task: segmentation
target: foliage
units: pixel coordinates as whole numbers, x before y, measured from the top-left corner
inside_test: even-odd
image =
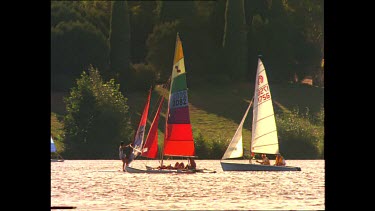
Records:
[[[307,114],[301,117],[298,110],[295,109],[291,112],[286,112],[276,115],[276,120],[278,128],[278,132],[280,144],[280,150],[286,157],[291,158],[323,158],[324,149],[324,126],[322,123],[318,124],[313,124]],[[323,115],[321,113],[319,116]]]
[[[174,48],[177,30],[177,27],[179,24],[178,20],[173,22],[167,22],[160,24],[156,25],[147,40],[148,53],[146,57],[146,61],[154,67],[160,78],[158,79],[161,81],[167,81],[170,75],[172,66],[173,64],[173,60]]]
[[[99,68],[105,68],[107,61],[108,44],[103,34],[91,24],[87,22],[82,22],[76,21],[74,22],[61,22],[51,29],[51,89],[55,91],[66,91],[73,86],[75,78],[79,76],[81,70],[88,68],[90,63]]]
[[[55,113],[51,112],[51,137],[52,137],[56,147],[57,152],[60,153],[64,152],[65,150],[64,142],[63,141],[65,137],[64,130],[64,126],[63,121],[62,121],[60,116],[59,116]]]
[[[115,78],[119,83],[123,84],[123,91],[128,89],[132,87],[133,73],[130,67],[130,52],[131,46],[130,41],[130,27],[128,10],[127,1],[114,1],[112,5],[112,14],[110,22],[110,35],[109,39],[110,47],[109,57],[110,69],[110,73],[109,78]]]
[[[146,91],[147,90],[152,86],[155,85],[155,80],[156,82],[157,75],[152,65],[147,65],[143,63],[139,64],[136,64],[132,65],[133,70],[134,68],[135,76],[135,81],[133,89]]]
[[[69,96],[65,98],[66,107],[67,113],[64,117],[66,138],[65,142],[67,148],[65,158],[86,158],[90,159],[99,158],[116,158],[117,154],[115,149],[120,141],[129,142],[131,133],[128,112],[127,99],[121,94],[119,85],[114,83],[113,79],[107,82],[103,82],[98,70],[91,66],[87,74],[85,71],[81,74],[81,78],[77,80],[77,86],[72,88]]]
[[[223,40],[224,60],[225,58],[224,67],[224,71],[234,80],[239,80],[243,78],[247,69],[247,49],[246,45],[247,43],[246,36],[245,23],[244,4],[244,0],[238,0],[236,1],[227,1],[226,6],[225,17],[224,36]]]
[[[155,11],[157,5],[157,1],[128,1],[130,21],[131,37],[131,63],[142,63],[145,61],[147,50],[146,45],[146,41],[150,33],[151,33],[156,22],[157,17]]]

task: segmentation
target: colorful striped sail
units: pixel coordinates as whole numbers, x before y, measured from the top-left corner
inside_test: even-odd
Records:
[[[167,118],[165,135],[164,140],[164,149],[163,154],[169,156],[195,156],[195,149],[189,113],[187,88],[186,81],[186,75],[184,61],[184,57],[182,45],[181,41],[178,34],[177,34],[174,58],[173,66],[172,70],[171,83],[169,95]]]
[[[141,154],[141,148],[143,144],[143,142],[145,130],[149,108],[151,95],[151,88],[144,108],[138,128],[136,132],[134,140],[132,144],[133,148],[133,152],[130,158],[129,163],[136,158],[137,158],[138,155]]]
[[[158,123],[161,110],[164,101],[164,97],[162,97],[156,114],[152,123],[148,134],[145,141],[144,147],[143,147],[141,156],[151,158],[155,158],[157,157],[158,147]]]

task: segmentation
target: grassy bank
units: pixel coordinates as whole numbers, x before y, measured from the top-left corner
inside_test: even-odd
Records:
[[[254,89],[254,84],[236,84],[228,86],[201,85],[197,86],[189,86],[190,117],[199,158],[205,158],[220,159],[233,135],[237,128],[252,97]],[[324,143],[324,123],[314,121],[314,116],[320,113],[324,102],[324,89],[310,86],[290,84],[272,84],[270,85],[278,127],[278,132],[281,137],[280,143],[280,150],[288,158],[322,158]],[[147,93],[132,93],[127,96],[130,108],[133,127],[136,128],[145,102]],[[243,128],[243,136],[245,151],[247,153],[250,146],[252,113],[250,111]],[[167,96],[167,91],[160,88],[156,88],[151,101],[147,131],[157,108],[156,101],[160,95]],[[62,94],[58,92],[58,96],[52,97],[51,105],[52,111],[58,114],[63,114],[62,104]],[[163,139],[164,133],[165,115],[167,108],[165,101],[159,124],[159,138]]]

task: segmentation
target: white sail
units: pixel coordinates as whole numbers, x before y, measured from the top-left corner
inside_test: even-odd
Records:
[[[266,73],[263,63],[259,58],[255,84],[254,102],[253,111],[252,133],[251,148],[251,152],[257,153],[274,154],[279,153],[279,148],[277,132],[275,119],[274,112],[270,90]]]
[[[229,145],[222,158],[223,159],[234,158],[238,158],[243,156],[243,150],[242,131],[243,125],[246,118],[249,110],[251,106],[252,102],[253,101],[251,101],[243,117],[241,122]]]

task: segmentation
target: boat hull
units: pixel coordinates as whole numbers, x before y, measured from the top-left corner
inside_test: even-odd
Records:
[[[129,173],[179,173],[188,174],[195,173],[195,171],[188,170],[172,169],[149,169],[151,168],[143,169],[139,169],[131,167],[127,166],[129,167],[126,167],[125,171]]]
[[[224,162],[220,162],[222,167],[223,171],[301,171],[301,167],[285,166],[274,166],[270,165],[252,164],[240,163]]]
[[[64,162],[64,160],[62,159],[51,159],[51,162]]]

